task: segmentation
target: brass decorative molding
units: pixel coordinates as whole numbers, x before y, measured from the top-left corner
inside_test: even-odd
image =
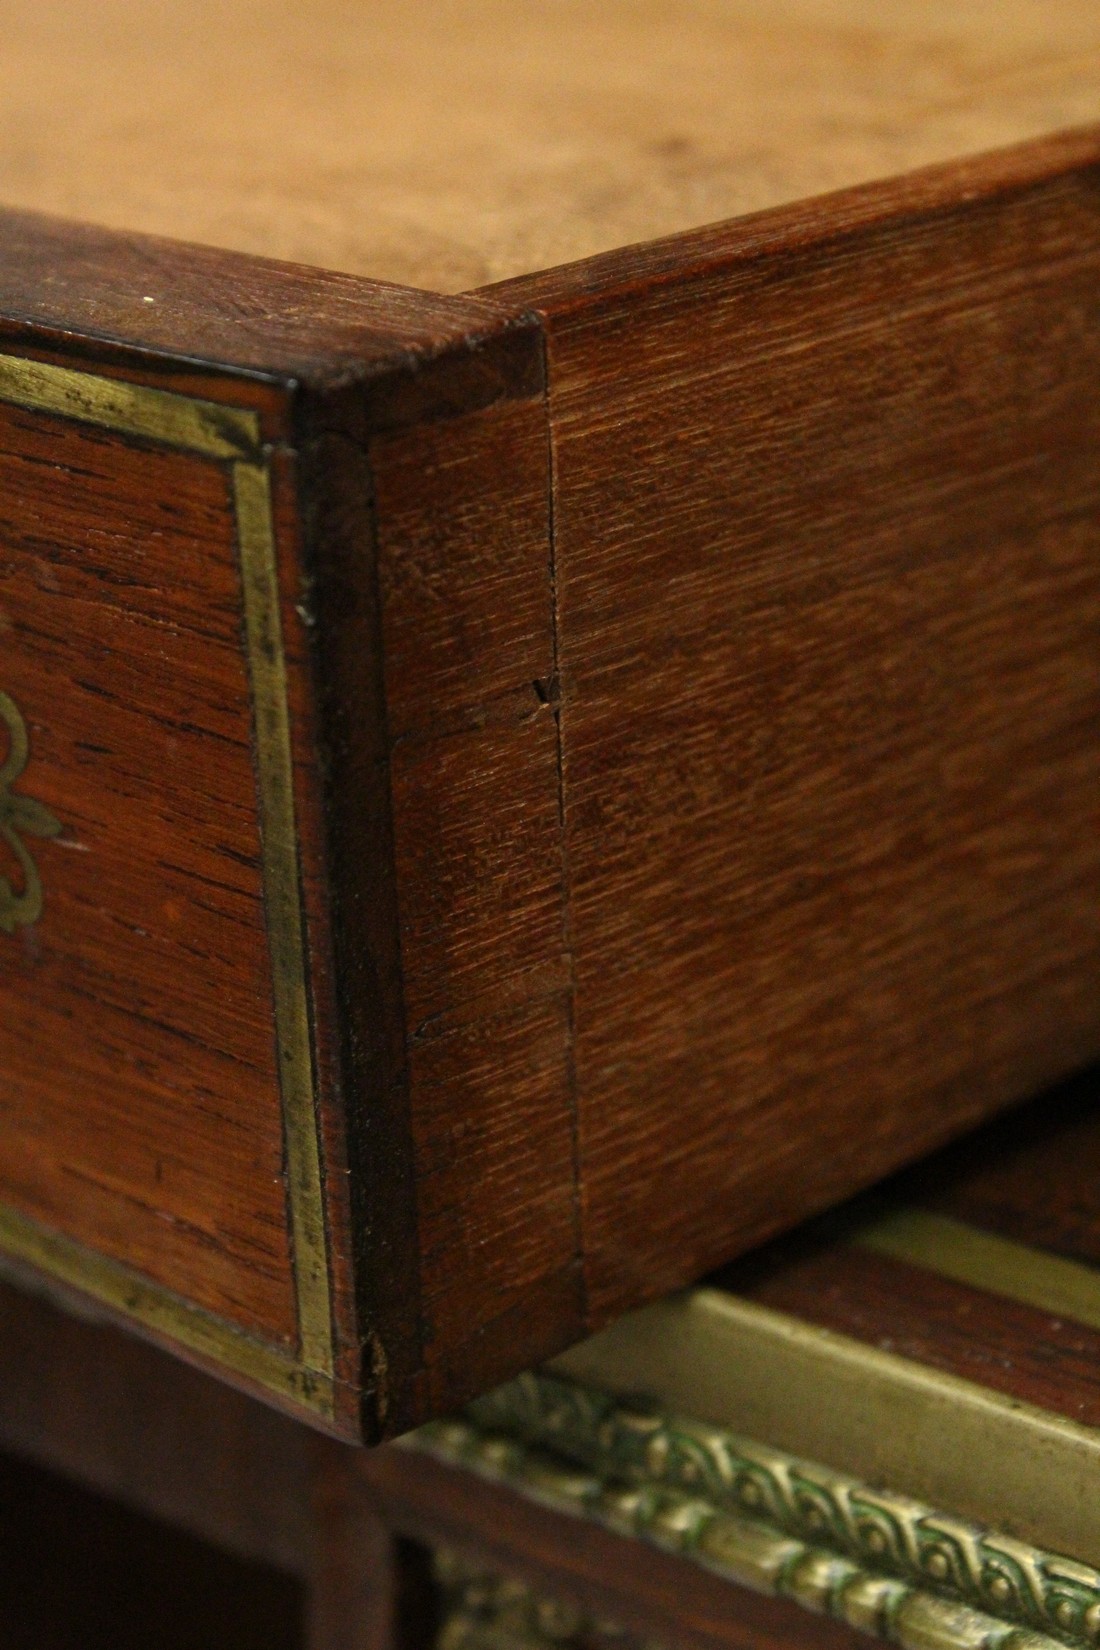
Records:
[[[545,1374],[524,1376],[471,1406],[463,1419],[429,1425],[408,1441],[564,1510],[682,1554],[746,1586],[792,1600],[908,1650],[1054,1650],[1060,1646],[1095,1647],[1100,1641],[1100,1571],[729,1432]]]
[[[0,1207],[0,1249],[214,1360],[329,1417],[333,1412],[334,1351],[328,1253],[311,1036],[286,671],[280,612],[276,541],[272,516],[270,462],[257,412],[19,356],[0,355],[0,400],[45,414],[75,420],[195,455],[226,466],[237,532],[247,660],[253,707],[263,885],[271,962],[298,1332],[297,1354],[254,1340],[228,1321],[197,1311],[169,1291],[31,1221],[19,1212]],[[0,801],[0,828],[10,843],[3,806]],[[15,733],[5,771],[17,755]]]
[[[18,892],[7,877],[0,876],[0,930],[12,935],[17,927],[33,925],[41,915],[43,902],[42,885],[36,862],[24,842],[23,837],[51,838],[61,832],[61,824],[51,812],[32,798],[13,791],[11,787],[24,773],[29,757],[29,740],[25,721],[13,698],[0,690],[0,719],[8,731],[8,755],[0,767],[0,834],[18,861],[24,885]]]
[[[670,1297],[623,1318],[553,1362],[555,1372],[594,1389],[644,1394],[670,1413],[689,1414],[771,1442],[792,1455],[819,1461],[866,1482],[895,1484],[928,1505],[950,1507],[976,1522],[995,1524],[1011,1519],[1014,1532],[1038,1547],[1070,1555],[1086,1564],[1100,1564],[1100,1431],[945,1371],[714,1288],[703,1287]]]
[[[440,1621],[435,1640],[435,1650],[597,1650],[660,1650],[655,1641],[641,1640],[608,1621],[534,1589],[516,1577],[496,1573],[448,1548],[435,1548],[432,1554],[433,1576],[441,1597]]]

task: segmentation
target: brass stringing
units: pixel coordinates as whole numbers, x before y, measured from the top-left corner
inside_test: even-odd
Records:
[[[257,1340],[233,1323],[206,1314],[118,1262],[80,1245],[0,1203],[0,1253],[27,1262],[162,1334],[329,1418],[334,1414],[333,1341],[328,1256],[310,1036],[289,720],[268,455],[258,412],[49,363],[0,353],[0,402],[82,422],[228,465],[245,600],[245,643],[256,723],[256,763],[262,828],[264,889],[274,985],[299,1337],[295,1350]],[[62,827],[44,807],[9,790],[26,765],[28,745],[24,720],[10,697],[0,694],[0,717],[10,733],[10,752],[0,772],[0,831],[23,871],[22,893],[0,876],[0,930],[34,922],[42,909],[42,883],[22,836],[54,836]]]
[[[57,836],[62,824],[40,803],[10,789],[25,771],[29,756],[29,739],[23,716],[10,696],[0,691],[0,719],[7,728],[9,739],[8,755],[0,769],[0,833],[20,865],[23,879],[22,891],[17,891],[7,877],[0,876],[0,930],[13,935],[18,926],[29,926],[39,919],[43,904],[42,884],[36,863],[22,838],[26,836],[45,838]]]

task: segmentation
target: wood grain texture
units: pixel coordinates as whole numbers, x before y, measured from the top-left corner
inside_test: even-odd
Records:
[[[202,362],[256,375],[259,383],[236,385],[237,398],[248,405],[264,399],[262,379],[275,376],[333,390],[368,381],[375,385],[374,421],[384,426],[408,420],[417,404],[436,395],[436,408],[469,406],[499,393],[501,373],[469,346],[499,329],[500,306],[475,298],[450,298],[360,279],[326,269],[227,255],[224,250],[44,216],[38,212],[6,210],[0,281],[0,318],[4,336],[24,337],[29,326],[44,343],[62,341],[74,355],[131,362],[155,358],[160,379],[186,391]],[[410,378],[409,366],[423,359],[446,359],[446,370]],[[356,407],[361,422],[369,416],[361,399]]]
[[[1037,1097],[902,1174],[723,1270],[716,1279],[718,1286],[795,1317],[940,1370],[1091,1427],[1100,1427],[1100,1332],[1064,1311],[1044,1310],[989,1288],[957,1281],[925,1266],[871,1250],[859,1238],[896,1208],[932,1209],[1022,1245],[1096,1266],[1095,1233],[1100,1213],[1095,1177],[1098,1075],[1092,1070]]]
[[[597,9],[579,0],[408,0],[399,8],[362,7],[347,0],[243,0],[229,12],[211,0],[162,0],[153,11],[130,0],[76,0],[38,9],[10,0],[0,9],[5,50],[0,69],[0,167],[4,203],[452,292],[1029,138],[1095,118],[1100,104],[1100,23],[1092,0],[926,0],[607,0]]]
[[[1100,1202],[1096,1195],[1096,1166],[1100,1159],[1100,1077],[1094,1069],[1066,1085],[1049,1092],[937,1158],[903,1183],[908,1198],[975,1226],[1074,1260],[1100,1268]]]
[[[1096,838],[1098,539],[1095,282],[1100,245],[1096,139],[1069,141],[766,217],[496,289],[499,297],[538,307],[547,330],[555,502],[554,539],[584,1244],[591,1324],[679,1283],[1100,1053],[1100,855]]]
[[[285,1091],[269,843],[251,767],[258,752],[234,592],[242,534],[214,509],[215,462],[156,451],[42,410],[5,425],[7,594],[29,694],[65,705],[63,728],[31,711],[45,804],[86,829],[109,762],[117,819],[100,893],[133,869],[125,934],[110,902],[66,925],[64,967],[4,977],[13,1001],[6,1066],[17,1076],[5,1174],[15,1204],[290,1361],[283,1401],[308,1403],[302,1275],[331,1291],[334,1427],[352,1437],[391,1434],[553,1353],[617,1313],[690,1278],[1100,1053],[1095,633],[1099,614],[1095,279],[1100,253],[1100,140],[1093,131],[620,253],[459,299],[11,214],[0,259],[0,345],[114,380],[223,404],[260,421],[275,544],[272,600],[282,626],[296,867],[284,878],[308,936],[299,1039],[314,1080],[327,1262],[308,1261]],[[187,895],[188,951],[168,937],[163,890],[142,856],[207,876],[203,854],[225,862],[221,906]],[[154,742],[121,720],[107,749],[91,751],[79,654],[94,647],[103,687],[147,710]],[[95,867],[61,838],[41,850],[64,864],[49,911],[75,911]],[[91,984],[51,1080],[34,1061],[85,976]],[[185,1006],[202,1026],[195,1055],[177,1050]],[[38,562],[67,569],[59,594],[38,582]],[[147,585],[137,576],[151,544],[164,557]],[[119,1084],[120,1048],[145,1060]],[[98,1003],[131,1019],[114,1035]]]
[[[8,953],[4,1194],[7,1247],[26,1260],[59,1256],[60,1273],[205,1357],[215,1351],[249,1376],[259,1356],[285,1397],[307,1369],[327,1380],[324,1410],[357,1427],[358,1354],[346,1304],[331,1318],[315,1112],[317,1082],[332,1084],[322,1046],[311,1052],[299,885],[309,903],[325,880],[309,801],[294,814],[295,739],[284,730],[288,713],[307,726],[312,688],[294,514],[287,514],[286,454],[246,463],[248,444],[289,447],[290,395],[249,383],[234,400],[234,375],[194,369],[185,401],[134,364],[127,378],[74,374],[65,355],[33,365],[7,352],[5,448],[12,471],[6,537],[7,679],[45,736],[31,747],[31,784],[57,789],[64,871],[46,878],[48,922],[27,931],[20,971]],[[168,406],[194,409],[195,436],[158,424]],[[85,384],[88,398],[70,417],[50,396]],[[316,999],[324,976],[324,945],[314,923]],[[297,763],[307,798],[316,758]],[[114,393],[130,408],[120,426],[109,410]],[[54,389],[36,405],[37,381]],[[44,340],[24,330],[23,350]]]
[[[0,1284],[0,1447],[95,1488],[99,1493],[253,1562],[272,1564],[307,1581],[310,1650],[430,1650],[433,1599],[425,1594],[426,1548],[440,1541],[657,1642],[734,1650],[776,1650],[793,1642],[810,1650],[851,1650],[856,1641],[850,1628],[785,1601],[754,1594],[673,1555],[575,1519],[425,1455],[388,1445],[366,1453],[321,1436],[109,1325],[77,1321]]]
[[[239,405],[265,420],[295,798],[296,874],[308,944],[309,1006],[334,1321],[337,1426],[354,1434],[403,1426],[580,1335],[572,1094],[568,1078],[568,973],[564,958],[559,759],[549,547],[549,477],[542,347],[538,326],[486,301],[438,298],[13,217],[0,285],[7,343],[118,381]],[[302,1303],[293,1161],[285,1161],[270,950],[277,940],[252,763],[265,763],[252,702],[254,663],[241,645],[242,581],[226,468],[58,416],[11,413],[8,617],[33,676],[11,686],[36,710],[33,737],[43,796],[86,848],[89,796],[111,798],[110,865],[71,852],[65,864],[108,939],[99,942],[57,876],[47,902],[69,949],[50,974],[48,951],[9,976],[5,1198],[22,1213],[296,1359]],[[93,651],[110,708],[133,701],[129,720],[96,744],[54,680],[48,688],[62,749],[54,756],[37,707],[51,672],[91,695],[80,649]],[[120,587],[144,624],[128,654],[105,597],[84,616],[81,580],[94,595]],[[226,863],[229,892],[211,911],[191,885]],[[59,1017],[78,1030],[56,1061],[41,1058]],[[168,873],[178,859],[191,880],[175,900]],[[52,591],[52,556],[77,584]],[[101,1026],[100,998],[124,1020]]]
[[[573,1120],[568,1041],[571,987],[565,943],[553,617],[549,575],[548,448],[542,393],[536,399],[513,399],[462,418],[375,437],[371,445],[392,793],[427,1368],[436,1409],[495,1380],[516,1358],[519,1317],[528,1360],[583,1332],[577,1261]]]
[[[572,1098],[567,1079],[568,980],[564,963],[558,736],[549,694],[554,660],[548,541],[549,477],[541,340],[536,327],[504,316],[477,355],[447,359],[433,376],[421,370],[349,401],[342,432],[317,426],[317,449],[326,453],[312,495],[318,544],[315,593],[330,781],[327,798],[336,882],[336,934],[352,1129],[352,1221],[377,1424],[396,1431],[583,1332],[577,1286]]]
[[[4,1200],[141,1271],[210,1310],[289,1341],[295,1331],[251,756],[247,667],[239,645],[239,607],[231,504],[224,470],[184,454],[125,446],[108,434],[5,406],[0,413],[5,670],[5,688],[30,719],[31,762],[22,786],[61,819],[64,833],[36,856],[48,889],[50,922],[23,930],[5,946],[0,1041],[5,1097],[0,1163]],[[179,777],[167,794],[156,779],[168,769]]]
[[[1100,1426],[1100,1333],[1060,1315],[1032,1308],[853,1246],[838,1244],[779,1263],[746,1292],[762,1304],[1090,1426]],[[736,1290],[740,1280],[734,1270],[727,1282]]]

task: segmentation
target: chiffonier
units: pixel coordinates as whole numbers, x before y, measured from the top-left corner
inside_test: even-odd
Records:
[[[853,1514],[863,1484],[978,1523],[1033,1496],[932,1482],[890,1384],[846,1388],[830,1361],[841,1296],[899,1306],[908,1265],[1001,1299],[985,1269],[1032,1242],[1023,1225],[976,1239],[958,1215],[910,1204],[761,1287],[664,1299],[1100,1059],[1100,14],[1091,0],[982,0],[968,7],[867,0],[441,0],[406,4],[72,0],[0,8],[0,1239],[12,1358],[42,1382],[89,1337],[129,1369],[161,1451],[175,1413],[183,1473],[215,1473],[222,1415],[258,1516],[278,1460],[325,1462],[308,1480],[342,1507],[371,1502],[362,1542],[408,1542],[385,1487],[488,1506],[556,1437],[565,1451],[542,1500],[587,1498],[594,1541],[626,1495],[650,1496],[665,1542],[696,1540],[690,1471],[726,1475],[700,1588],[721,1568],[823,1601],[838,1563],[856,1565],[841,1624],[934,1634],[957,1548],[907,1547],[917,1578],[882,1566],[926,1513]],[[108,1376],[73,1371],[40,1448],[78,1473],[70,1405],[136,1452],[106,1486],[150,1503],[141,1428]],[[535,1631],[553,1605],[472,1572],[458,1545],[437,1557],[452,1639]],[[1006,1578],[972,1533],[955,1603],[980,1615]],[[1090,1258],[1040,1231],[1036,1312]],[[1098,1558],[1071,1515],[1025,1538],[1081,1567]],[[1086,1581],[1073,1594],[1025,1630],[1094,1632]],[[342,1446],[403,1437],[417,1438],[352,1469]],[[815,1547],[816,1519],[845,1519],[850,1548]],[[688,1425],[617,1407],[634,1389]],[[955,1388],[909,1372],[942,1411]],[[773,1292],[803,1327],[775,1328]],[[1016,1414],[1005,1391],[974,1414]],[[896,1459],[866,1440],[897,1431]]]

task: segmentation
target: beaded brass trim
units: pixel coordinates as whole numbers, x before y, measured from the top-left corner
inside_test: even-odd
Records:
[[[0,355],[0,401],[188,452],[226,466],[237,531],[243,599],[245,644],[253,701],[264,893],[271,960],[299,1344],[293,1359],[282,1348],[253,1341],[229,1322],[196,1311],[177,1296],[11,1211],[0,1208],[0,1247],[152,1328],[327,1417],[332,1417],[334,1352],[325,1219],[308,1002],[285,659],[281,626],[276,543],[272,516],[269,459],[256,412],[17,356]]]
[[[525,1376],[472,1405],[466,1418],[425,1427],[407,1442],[506,1482],[547,1503],[690,1557],[741,1584],[784,1597],[911,1650],[1050,1650],[1068,1644],[1093,1649],[1100,1640],[1100,1571],[1028,1545],[715,1427],[622,1402],[611,1395],[542,1374]]]
[[[773,1442],[793,1455],[818,1460],[867,1482],[899,1484],[928,1505],[949,1506],[976,1522],[996,1524],[1011,1518],[1015,1532],[1038,1547],[1071,1555],[1087,1565],[1100,1562],[1100,1430],[1030,1405],[988,1387],[717,1289],[703,1287],[665,1299],[621,1319],[554,1362],[555,1372],[592,1388],[647,1395],[672,1413],[687,1413]]]

